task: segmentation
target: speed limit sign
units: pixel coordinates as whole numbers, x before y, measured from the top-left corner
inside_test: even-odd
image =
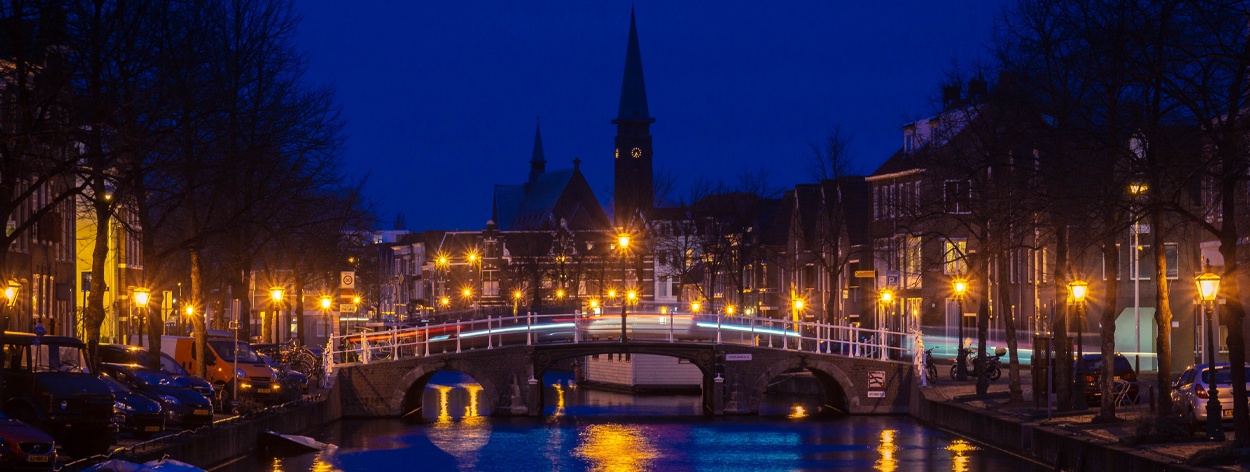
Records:
[[[345,288],[354,289],[356,280],[354,271],[341,271],[340,288]]]

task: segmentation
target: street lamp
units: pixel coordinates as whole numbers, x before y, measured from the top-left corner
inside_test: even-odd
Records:
[[[522,291],[518,290],[513,292],[514,304],[514,309],[513,313],[514,317],[517,316],[519,306],[519,302],[523,296]]]
[[[1085,322],[1084,309],[1084,302],[1088,292],[1088,283],[1080,280],[1074,280],[1068,284],[1070,291],[1071,297],[1078,310],[1077,331],[1077,335],[1076,339],[1077,349],[1076,366],[1083,369],[1083,331]],[[1087,408],[1087,402],[1085,394],[1085,389],[1081,378],[1074,375],[1073,406],[1073,410],[1083,410]]]
[[[277,323],[281,325],[281,317],[280,315],[281,305],[284,299],[284,287],[278,286],[273,286],[270,291],[273,310],[273,316]],[[281,335],[275,332],[275,341],[281,342]],[[289,329],[289,325],[282,329],[285,330]]]
[[[696,301],[691,303],[691,307],[692,313],[700,313],[701,303],[700,303]]]
[[[1204,273],[1196,277],[1196,281],[1207,319],[1210,324],[1207,329],[1206,344],[1209,378],[1209,399],[1206,406],[1207,412],[1206,439],[1210,441],[1224,441],[1226,437],[1222,426],[1222,406],[1218,398],[1217,383],[1215,374],[1216,358],[1215,331],[1220,327],[1213,314],[1213,309],[1218,293],[1221,277],[1213,273],[1208,262],[1205,267]]]
[[[626,264],[627,251],[630,243],[630,236],[626,233],[621,233],[618,237],[618,250],[620,259],[621,279],[622,284],[628,286]],[[630,290],[627,294],[628,300],[623,301],[621,308],[621,337],[620,342],[623,343],[627,342],[627,306],[636,296],[634,291]]]
[[[137,287],[133,289],[136,308],[138,309],[141,320],[141,325],[139,331],[139,345],[142,346],[143,327],[147,322],[147,315],[146,310],[150,297],[150,290],[146,288]]]
[[[330,320],[328,315],[333,303],[331,296],[324,295],[320,297],[319,303],[323,311],[323,324],[327,337],[330,333]]]
[[[7,306],[10,307],[16,306],[15,305],[20,287],[20,283],[16,281],[10,281],[4,292],[7,302]]]
[[[953,288],[957,303],[958,335],[959,345],[957,351],[956,374],[956,380],[961,381],[967,381],[967,351],[965,346],[964,329],[964,318],[962,305],[964,297],[968,288],[968,282],[964,279],[956,279],[953,283]]]
[[[734,306],[730,305],[726,307],[726,311],[727,315],[733,315],[735,310]]]

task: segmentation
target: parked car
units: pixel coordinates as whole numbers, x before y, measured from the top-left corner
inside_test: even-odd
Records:
[[[1082,388],[1088,405],[1096,405],[1101,403],[1102,354],[1098,353],[1094,354],[1084,354],[1082,362],[1076,363],[1074,370],[1075,377]],[[1136,381],[1137,375],[1129,361],[1123,355],[1116,353],[1114,360],[1114,378],[1128,382]],[[1127,397],[1135,401],[1139,392],[1136,385],[1130,385]]]
[[[204,359],[208,368],[207,379],[218,393],[218,397],[223,410],[229,410],[237,387],[238,399],[250,399],[263,403],[273,403],[279,400],[281,385],[274,377],[272,370],[247,343],[235,340],[233,333],[217,330],[208,330],[207,342],[208,350]],[[162,350],[173,357],[183,368],[191,370],[198,358],[194,338],[167,336],[162,339]]]
[[[112,394],[102,380],[93,375],[86,360],[85,345],[75,338],[55,336],[42,336],[37,339],[35,335],[23,333],[7,333],[0,337],[0,373],[4,380],[3,397],[3,411],[8,417],[22,421],[49,433],[72,457],[83,457],[105,452],[116,436]]]
[[[1210,399],[1209,395],[1211,370],[1207,364],[1199,364],[1190,367],[1183,372],[1178,380],[1173,384],[1173,388],[1171,393],[1175,407],[1181,409],[1186,414],[1191,415],[1192,419],[1200,426],[1207,421],[1207,403]],[[1232,422],[1233,398],[1231,384],[1231,377],[1232,371],[1228,363],[1215,364],[1214,370],[1218,396],[1222,407],[1222,422]],[[1250,365],[1246,369],[1246,378],[1250,379]],[[1250,380],[1246,385],[1250,388]]]
[[[56,462],[55,443],[51,436],[37,428],[21,421],[0,414],[0,470],[53,470]]]
[[[102,362],[120,364],[131,364],[143,366],[148,366],[149,351],[143,347],[124,345],[105,344],[99,346],[98,351]],[[189,388],[211,399],[215,394],[211,384],[207,381],[192,375],[184,369],[169,355],[161,352],[161,372],[173,378],[181,385]]]
[[[110,376],[101,376],[101,378],[113,393],[115,414],[120,416],[120,421],[114,421],[119,425],[122,432],[130,433],[137,439],[146,439],[164,430],[166,418],[164,411],[159,403],[136,392]]]
[[[149,398],[159,402],[166,413],[166,424],[184,427],[197,427],[211,424],[213,420],[212,404],[209,399],[190,389],[180,385],[173,379],[159,372],[141,366],[117,364],[101,364],[101,372]]]

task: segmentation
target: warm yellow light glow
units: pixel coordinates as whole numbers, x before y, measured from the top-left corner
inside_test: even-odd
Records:
[[[968,286],[967,281],[962,279],[958,279],[954,281],[954,291],[957,296],[962,296],[966,293]]]
[[[1208,271],[1198,276],[1196,280],[1201,299],[1204,301],[1214,301],[1218,294],[1221,277]]]
[[[478,394],[482,389],[481,385],[474,384],[462,385],[468,391],[469,397],[469,402],[465,416],[468,417],[475,417],[480,416],[478,408]]]
[[[598,300],[590,300],[589,302],[589,306],[592,308],[596,308],[600,305],[599,304]]]
[[[564,291],[562,290],[558,290],[556,294],[557,298],[563,298],[564,296]]]
[[[806,417],[807,413],[803,406],[799,405],[795,405],[792,413],[787,417],[794,419]]]
[[[353,257],[349,257],[348,261],[350,262],[348,263],[355,263],[356,261],[357,260]]]
[[[661,308],[660,306],[660,313],[663,314],[667,314],[667,307],[662,306]]]
[[[284,297],[284,287],[272,287],[271,290],[271,297],[273,301],[277,302],[281,302]]]
[[[440,257],[438,260],[438,264],[441,266],[446,266],[448,261],[446,257]]]
[[[726,307],[726,311],[728,315],[733,315],[734,313],[734,306],[731,305]]]
[[[439,396],[439,406],[438,415],[435,422],[442,423],[446,423],[451,421],[451,417],[449,413],[449,407],[448,395],[452,389],[452,387],[448,386],[439,385],[434,387],[437,389]]]
[[[519,300],[523,295],[521,291],[515,291],[513,295],[514,295],[514,298]]]
[[[966,441],[961,439],[955,439],[950,445],[946,447],[947,450],[956,453],[952,457],[952,470],[956,472],[967,472],[969,469],[969,458],[967,453],[978,450],[979,449]]]
[[[361,298],[359,297],[354,297],[353,299],[353,303],[356,304],[360,304],[361,302]]]
[[[16,301],[17,296],[20,285],[16,282],[10,282],[8,286],[5,289],[4,294],[8,302],[8,306],[13,306]]]
[[[440,301],[442,305],[447,306],[445,305],[449,305],[449,298],[445,297],[442,297]]]
[[[701,303],[699,302],[692,302],[691,307],[692,312],[699,312],[701,307]]]
[[[471,297],[472,293],[471,289],[467,288],[466,288],[462,290],[462,295],[466,298]]]
[[[880,443],[877,450],[881,457],[876,461],[874,469],[883,472],[892,472],[898,469],[898,460],[894,457],[899,448],[895,443],[896,430],[883,430],[880,435]]]
[[[880,293],[880,297],[882,302],[887,304],[891,302],[893,295],[892,291],[886,290]]]
[[[616,294],[615,290],[611,290],[608,292],[608,296],[614,298],[615,298]]]
[[[149,289],[145,288],[134,288],[134,298],[136,306],[142,308],[146,307],[149,301],[150,297],[150,293]]]
[[[805,305],[805,304],[804,300],[800,299],[795,299],[793,302],[793,306],[795,310],[803,310]]]
[[[188,305],[187,307],[186,305],[185,311],[186,315],[194,315],[195,311],[195,310],[194,306],[192,306]]]
[[[619,247],[623,250],[629,247],[630,243],[630,236],[624,234],[619,236],[618,241]]]
[[[1144,193],[1148,190],[1148,186],[1143,183],[1134,183],[1129,185],[1129,189],[1131,193],[1136,195]]]
[[[644,426],[634,425],[603,424],[590,426],[583,431],[579,439],[580,445],[572,451],[573,455],[587,461],[590,465],[589,469],[597,471],[645,471],[654,469],[653,461],[660,456],[656,448],[651,444]]]
[[[331,297],[327,296],[321,296],[320,299],[320,304],[323,309],[328,309],[332,306],[332,301]]]
[[[469,252],[467,256],[470,262],[476,262],[477,258],[477,254],[473,252]]]
[[[1077,303],[1082,303],[1085,299],[1088,292],[1088,283],[1078,280],[1068,283],[1073,301]]]
[[[631,290],[627,292],[627,298],[632,301],[636,299],[637,295],[636,291]]]

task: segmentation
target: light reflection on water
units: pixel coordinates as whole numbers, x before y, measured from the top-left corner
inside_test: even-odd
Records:
[[[223,468],[219,472],[376,472],[393,470],[572,471],[653,471],[676,470],[737,471],[856,470],[906,471],[917,470],[1036,471],[1031,465],[991,450],[980,449],[956,437],[923,426],[902,416],[825,419],[812,415],[820,405],[803,399],[764,399],[774,408],[773,416],[708,418],[673,414],[698,415],[699,397],[638,397],[586,389],[563,377],[546,377],[546,418],[485,417],[490,408],[480,387],[463,375],[445,378],[437,377],[425,395],[424,424],[406,424],[396,419],[346,419],[310,433],[314,438],[341,446],[334,454],[313,454],[274,461],[251,458]],[[801,408],[808,417],[794,419],[786,418]]]

